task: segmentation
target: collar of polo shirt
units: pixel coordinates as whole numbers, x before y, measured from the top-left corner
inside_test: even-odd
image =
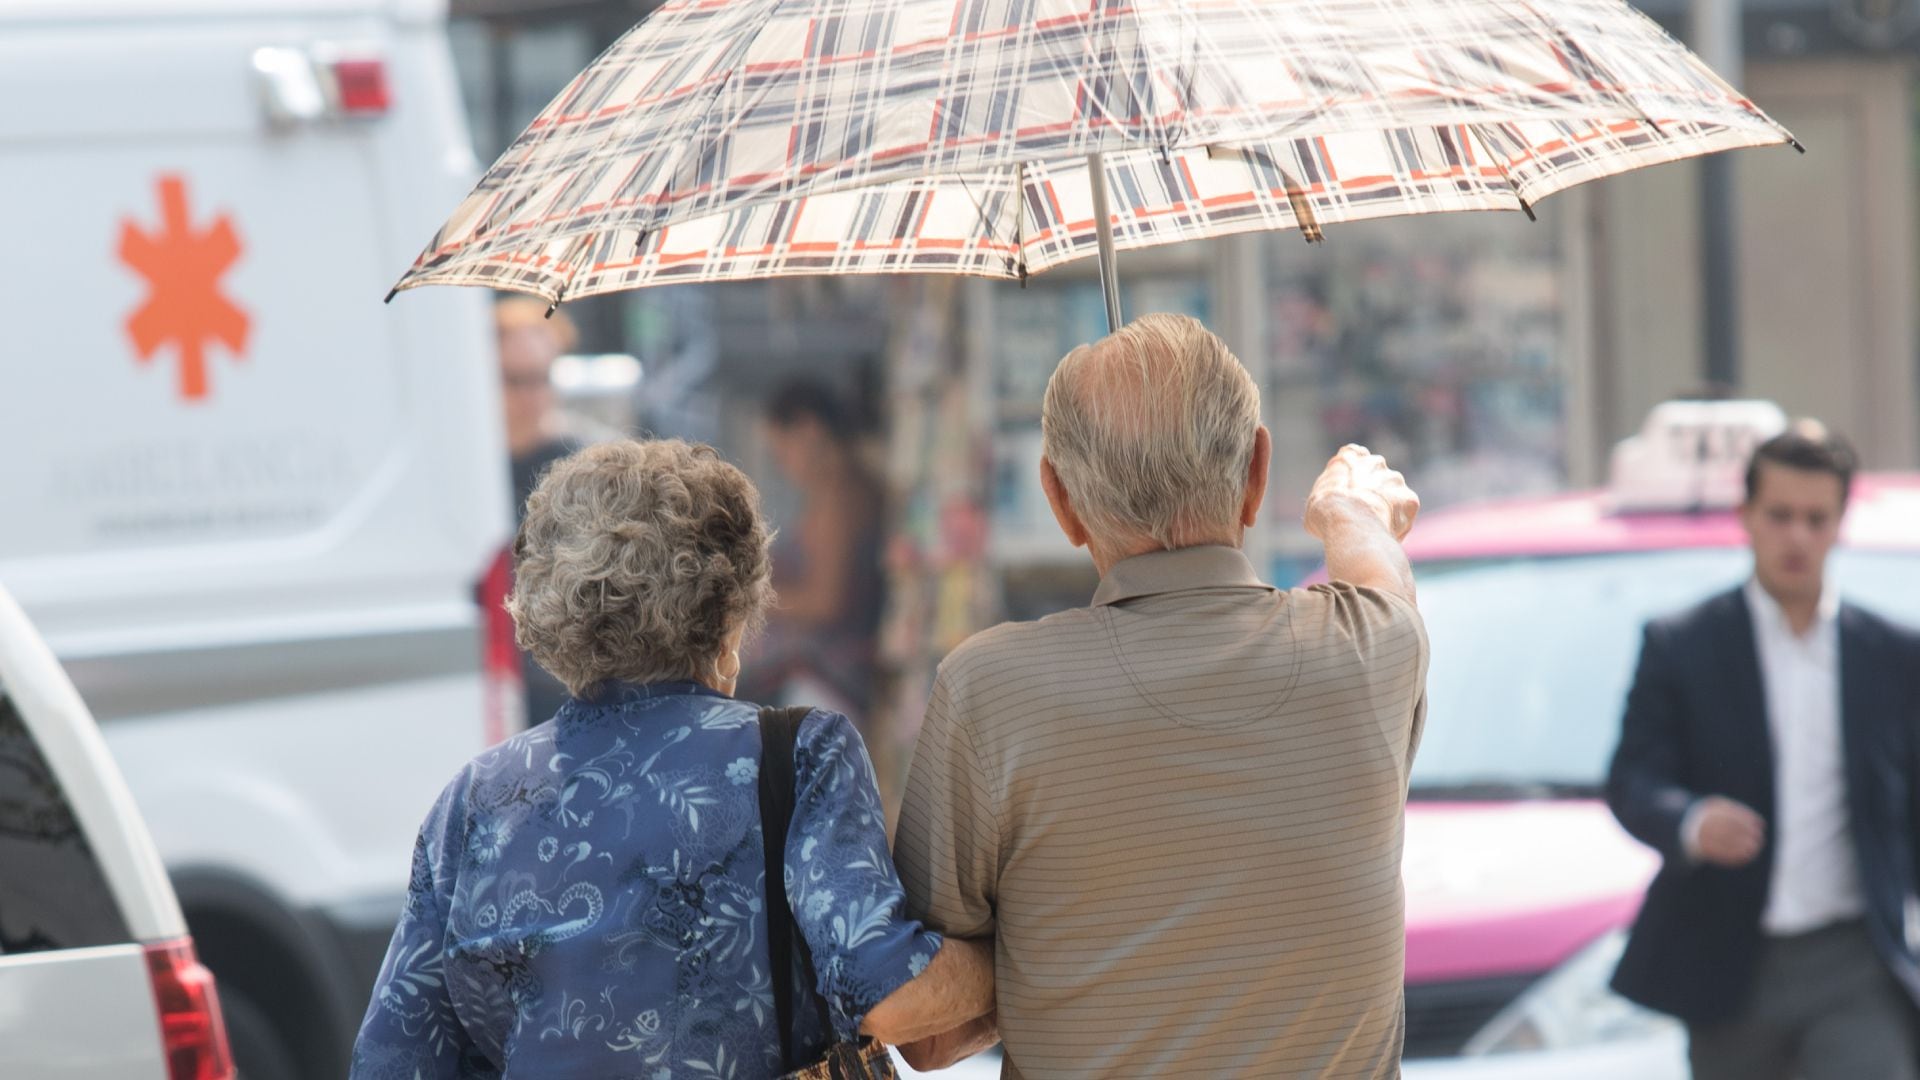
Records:
[[[1103,606],[1151,595],[1209,588],[1274,588],[1260,580],[1251,563],[1241,549],[1223,545],[1210,545],[1146,553],[1128,558],[1112,566],[1103,577],[1093,599],[1093,606]]]

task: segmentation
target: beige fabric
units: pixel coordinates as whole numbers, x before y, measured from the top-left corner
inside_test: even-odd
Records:
[[[1284,592],[1262,585],[1239,550],[1213,546],[1139,556],[1111,569],[1090,607],[976,634],[942,663],[913,763],[895,851],[913,915],[955,936],[996,936],[999,1015],[1010,1077],[1397,1077],[1403,1033],[1404,919],[1400,867],[1407,774],[1423,717],[1427,643],[1417,612],[1403,600],[1341,584]]]

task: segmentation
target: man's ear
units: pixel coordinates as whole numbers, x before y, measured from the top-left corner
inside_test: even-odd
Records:
[[[1070,497],[1051,462],[1043,456],[1040,465],[1042,486],[1056,520],[1069,542],[1075,547],[1088,546],[1089,533],[1072,506]]]
[[[1249,466],[1239,524],[1250,529],[1254,525],[1264,500],[1268,483],[1271,453],[1270,431],[1263,425],[1257,429]]]

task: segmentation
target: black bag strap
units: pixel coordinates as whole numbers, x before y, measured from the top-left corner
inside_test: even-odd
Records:
[[[804,707],[768,708],[760,710],[759,721],[762,755],[757,779],[766,875],[765,891],[771,983],[784,1067],[797,1069],[792,1042],[794,1003],[792,999],[793,967],[796,949],[806,982],[808,1003],[826,1021],[826,1005],[818,993],[810,953],[795,924],[785,888],[785,847],[793,813],[795,797],[795,750],[800,726],[812,710]]]

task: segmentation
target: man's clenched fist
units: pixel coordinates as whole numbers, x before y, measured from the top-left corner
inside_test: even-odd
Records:
[[[1420,510],[1419,496],[1409,488],[1401,474],[1388,466],[1384,458],[1360,446],[1348,444],[1335,454],[1314,484],[1306,502],[1304,525],[1309,534],[1324,541],[1329,528],[1339,517],[1361,507],[1377,516],[1397,540],[1404,539]]]
[[[1686,840],[1696,859],[1714,865],[1729,868],[1744,866],[1757,857],[1765,843],[1766,825],[1758,813],[1741,803],[1721,796],[1710,796],[1701,800],[1695,811],[1695,820],[1690,822],[1695,832]]]

